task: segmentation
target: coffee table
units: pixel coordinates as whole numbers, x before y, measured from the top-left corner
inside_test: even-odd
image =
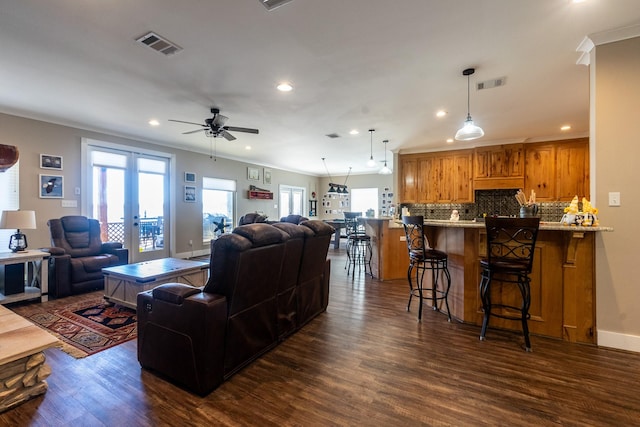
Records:
[[[164,258],[139,263],[116,266],[102,269],[105,280],[105,299],[111,302],[116,303],[135,309],[136,305],[137,294],[154,288],[159,285],[170,282],[181,283],[197,287],[204,286],[207,279],[209,266],[207,262],[194,261],[175,258]]]

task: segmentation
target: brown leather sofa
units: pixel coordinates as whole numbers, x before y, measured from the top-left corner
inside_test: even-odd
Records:
[[[101,242],[100,227],[98,220],[80,216],[65,216],[58,219],[51,219],[47,222],[50,231],[52,247],[43,249],[51,254],[49,261],[49,295],[56,298],[92,291],[104,288],[104,280],[102,272],[102,268],[124,264],[128,264],[128,249],[122,248],[122,244],[118,242]]]
[[[235,373],[283,340],[326,309],[328,303],[330,266],[327,253],[334,228],[321,221],[308,221],[298,225],[287,223],[254,223],[241,226],[213,241],[210,262],[210,277],[203,289],[177,283],[165,284],[137,295],[138,323],[138,359],[142,367],[150,370],[195,393],[206,395]]]

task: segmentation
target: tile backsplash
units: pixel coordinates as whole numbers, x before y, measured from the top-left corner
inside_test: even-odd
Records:
[[[401,207],[407,207],[412,215],[420,215],[430,219],[439,219],[443,220],[449,219],[453,209],[458,210],[461,220],[469,220],[486,215],[515,216],[519,216],[519,205],[515,198],[517,189],[499,190],[475,190],[475,203],[444,204],[440,203],[414,204],[401,204]],[[560,221],[564,212],[564,208],[568,206],[568,202],[539,202],[539,214],[542,221]]]

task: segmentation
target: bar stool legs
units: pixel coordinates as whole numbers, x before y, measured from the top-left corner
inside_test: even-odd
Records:
[[[348,239],[347,244],[347,274],[351,273],[353,278],[357,267],[361,272],[363,268],[366,275],[367,273],[367,265],[369,270],[368,274],[373,278],[371,263],[372,257],[372,249],[370,239],[355,237],[357,238]]]
[[[423,302],[426,298],[431,300],[433,310],[442,311],[438,304],[444,301],[449,323],[451,320],[450,308],[448,302],[448,295],[451,284],[451,277],[447,265],[446,254],[444,259],[429,259],[417,262],[410,262],[408,270],[408,280],[410,288],[410,293],[407,307],[407,311],[410,311],[411,302],[414,295],[419,299],[418,317],[418,321],[421,321],[423,308]],[[431,286],[424,288],[424,275],[427,270],[431,270]],[[444,285],[440,279],[441,273],[445,275],[446,283]],[[412,278],[415,269],[415,287]]]

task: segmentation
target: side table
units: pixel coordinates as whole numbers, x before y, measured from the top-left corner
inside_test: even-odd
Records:
[[[8,252],[0,253],[0,304],[5,304],[19,301],[39,298],[43,302],[48,300],[48,263],[49,253],[37,250],[29,250],[21,252]],[[5,282],[6,279],[18,281],[18,287],[21,292],[13,292],[5,294],[7,288],[15,289],[15,284],[9,284]],[[19,274],[5,274],[7,269],[19,272]],[[27,267],[26,284],[24,277],[24,268],[25,264]],[[14,268],[22,264],[22,268]]]

